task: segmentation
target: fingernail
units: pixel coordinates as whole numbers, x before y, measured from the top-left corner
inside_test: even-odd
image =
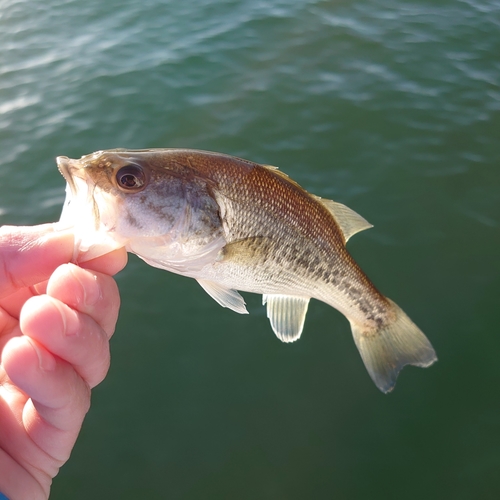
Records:
[[[76,335],[79,331],[79,322],[74,311],[68,308],[55,299],[52,299],[52,303],[57,309],[61,317],[62,325],[62,334],[66,336],[72,336]]]
[[[28,340],[32,346],[34,351],[37,355],[40,369],[46,372],[54,371],[56,367],[56,361],[53,355],[41,346],[37,344],[34,340],[28,337]]]
[[[92,306],[96,304],[102,297],[102,291],[99,285],[97,280],[97,276],[93,275],[88,271],[83,271],[76,266],[70,264],[70,270],[75,279],[77,280],[81,287],[83,296],[83,301],[86,306]],[[85,277],[80,273],[86,272]]]

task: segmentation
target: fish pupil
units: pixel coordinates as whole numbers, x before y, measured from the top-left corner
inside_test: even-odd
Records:
[[[135,165],[128,165],[123,167],[117,172],[116,176],[116,180],[119,187],[126,190],[136,190],[143,187],[145,183],[145,175],[142,169]]]
[[[122,176],[120,180],[121,184],[125,187],[136,187],[137,182],[137,178],[134,175],[130,174],[126,174]]]

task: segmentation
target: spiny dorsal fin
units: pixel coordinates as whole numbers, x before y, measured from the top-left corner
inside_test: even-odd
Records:
[[[298,340],[302,332],[310,298],[273,294],[263,294],[263,304],[267,304],[267,316],[269,319],[273,330],[276,335],[281,341],[289,343]]]
[[[305,191],[303,187],[298,184],[297,182],[290,178],[287,174],[280,170],[279,169],[278,167],[270,165],[260,165],[263,167],[268,170],[269,170],[279,177],[285,179],[290,183],[304,191]]]
[[[368,221],[351,209],[343,204],[314,195],[307,193],[322,204],[333,215],[344,235],[345,241],[347,242],[351,236],[363,230],[373,227]],[[261,166],[269,170],[279,177],[281,177],[302,190],[305,191],[300,185],[277,167],[269,165],[263,165]]]
[[[373,227],[369,222],[357,213],[348,207],[340,203],[335,202],[331,200],[321,198],[317,196],[313,195],[315,199],[324,205],[334,217],[344,235],[346,243],[351,236],[363,230]]]

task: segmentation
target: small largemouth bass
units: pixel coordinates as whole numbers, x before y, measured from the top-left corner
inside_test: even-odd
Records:
[[[372,380],[383,393],[392,390],[399,372],[406,364],[427,367],[437,360],[433,347],[421,331],[397,305],[378,291],[346,250],[346,243],[352,235],[371,226],[366,220],[344,205],[312,195],[276,168],[217,153],[183,149],[117,150],[97,151],[78,160],[61,157],[57,159],[59,169],[67,181],[67,196],[61,220],[75,225],[80,260],[88,260],[122,245],[152,266],[196,279],[203,289],[221,305],[240,313],[247,313],[244,300],[236,290],[262,294],[273,331],[282,342],[293,342],[301,336],[310,298],[318,299],[339,310],[350,322],[354,340]]]

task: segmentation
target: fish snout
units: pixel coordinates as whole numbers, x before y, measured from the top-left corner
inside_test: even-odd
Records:
[[[60,156],[56,158],[58,168],[60,172],[67,182],[70,187],[72,191],[75,195],[77,190],[75,183],[75,178],[79,178],[84,179],[85,177],[83,172],[81,163],[77,160],[71,159],[65,156]]]
[[[71,166],[72,161],[71,159],[65,156],[58,156],[56,159],[58,168],[60,172],[66,180],[67,181],[69,182],[69,180],[72,176],[72,171],[75,168]]]

